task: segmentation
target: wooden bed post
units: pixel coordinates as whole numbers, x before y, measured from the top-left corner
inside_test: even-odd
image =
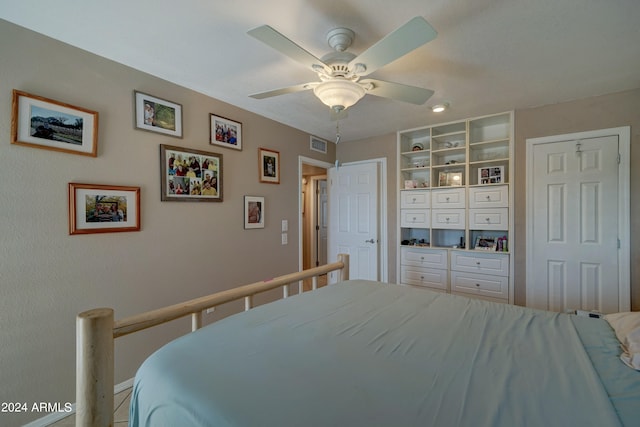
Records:
[[[114,395],[114,338],[113,334],[114,322],[114,313],[112,309],[106,308],[98,308],[78,314],[76,325],[76,400],[77,404],[76,413],[76,427],[113,427]]]
[[[349,280],[349,255],[347,254],[338,254],[338,262],[343,262],[344,266],[340,271],[339,276],[340,274],[339,281],[344,281]]]

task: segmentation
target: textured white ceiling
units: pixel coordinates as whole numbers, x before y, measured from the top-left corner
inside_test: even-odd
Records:
[[[436,93],[424,106],[418,106],[368,95],[348,110],[348,117],[340,122],[341,141],[354,140],[433,123],[521,108],[549,104],[640,87],[640,0],[630,0],[351,0],[181,0],[123,0],[97,1],[59,0],[52,2],[41,0],[0,0],[1,18],[86,50],[329,140],[335,139],[336,123],[330,120],[329,110],[309,91],[262,100],[248,98],[249,94],[317,80],[315,74],[246,34],[248,30],[263,24],[270,25],[318,57],[330,51],[324,35],[334,27],[344,26],[356,31],[356,40],[349,50],[358,54],[414,16],[424,16],[439,33],[436,39],[374,73],[369,77],[433,89]],[[429,106],[448,101],[452,107],[446,112],[435,116]]]

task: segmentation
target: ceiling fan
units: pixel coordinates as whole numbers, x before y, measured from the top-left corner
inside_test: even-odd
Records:
[[[425,19],[419,16],[412,19],[389,34],[359,55],[345,51],[351,44],[355,35],[353,31],[347,28],[335,28],[327,34],[328,45],[334,50],[319,59],[268,25],[264,25],[248,31],[249,35],[316,72],[320,81],[301,84],[250,95],[253,99],[261,99],[313,89],[315,95],[337,115],[358,102],[365,94],[369,94],[420,105],[425,103],[435,92],[428,89],[374,79],[362,79],[375,71],[434,39],[437,33]]]

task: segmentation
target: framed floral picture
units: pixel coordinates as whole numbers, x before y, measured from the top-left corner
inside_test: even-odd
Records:
[[[93,157],[97,157],[98,125],[98,113],[90,110],[17,90],[13,90],[11,129],[11,143],[19,145]]]
[[[134,90],[135,124],[136,128],[149,131],[156,132],[175,137],[182,138],[183,134],[182,125],[182,105],[150,95],[140,92]]]
[[[280,184],[280,152],[264,148],[259,148],[259,178],[260,182],[265,183]]]
[[[219,116],[210,113],[210,144],[238,150],[242,150],[242,123],[238,122]]]
[[[140,230],[140,187],[69,183],[68,187],[69,199],[69,234],[73,235],[82,234],[102,233],[136,231]]]
[[[221,154],[160,144],[161,169],[161,201],[192,201],[223,202],[223,183],[222,179],[223,159]]]
[[[264,197],[252,196],[244,196],[244,228],[249,229],[264,228],[265,223],[264,218],[265,201]]]

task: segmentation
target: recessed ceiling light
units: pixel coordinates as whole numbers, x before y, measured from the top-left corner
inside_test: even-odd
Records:
[[[435,113],[439,113],[445,111],[449,106],[448,102],[443,104],[434,105],[431,110]]]

